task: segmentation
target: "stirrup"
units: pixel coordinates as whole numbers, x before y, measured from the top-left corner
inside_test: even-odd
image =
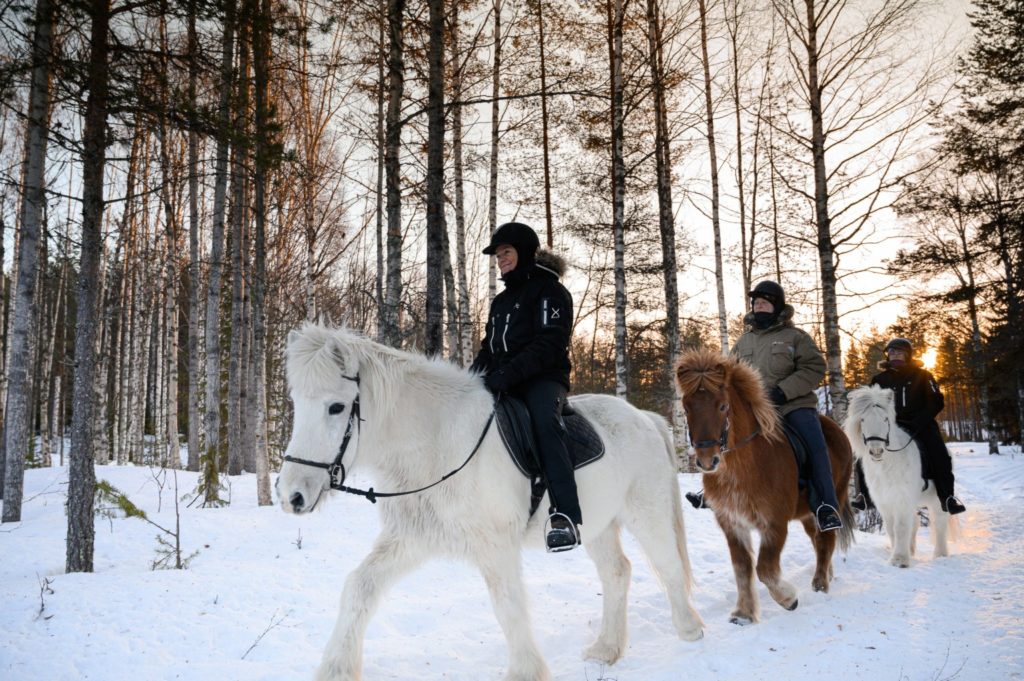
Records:
[[[696,509],[700,509],[709,508],[704,497],[704,491],[701,490],[697,492],[686,492],[684,496],[691,505]]]
[[[566,515],[557,511],[550,514],[545,525],[546,545],[547,552],[551,553],[571,550],[582,544],[576,524]]]
[[[820,532],[834,531],[843,528],[843,523],[836,509],[827,503],[822,503],[815,512],[815,520]]]
[[[950,495],[946,500],[944,506],[944,510],[951,515],[955,515],[966,511],[966,508],[955,495]]]

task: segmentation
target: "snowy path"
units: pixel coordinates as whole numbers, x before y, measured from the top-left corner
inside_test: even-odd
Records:
[[[873,681],[995,681],[1024,678],[1024,455],[987,457],[982,446],[956,445],[958,490],[968,507],[950,558],[933,560],[927,530],[919,532],[917,561],[907,571],[888,566],[885,536],[858,533],[856,545],[836,562],[832,593],[816,595],[809,586],[813,562],[808,538],[793,523],[783,562],[785,573],[801,592],[799,609],[786,613],[760,588],[762,623],[742,628],[727,623],[736,592],[725,543],[710,512],[686,510],[688,542],[696,579],[695,603],[706,623],[706,637],[695,645],[676,640],[666,600],[630,536],[623,542],[634,564],[629,613],[630,648],[614,668],[580,660],[580,652],[593,638],[600,612],[599,582],[583,551],[554,555],[527,553],[524,558],[536,634],[557,681],[663,681],[681,679],[811,681],[866,679]],[[156,529],[135,519],[97,522],[96,574],[62,575],[64,559],[66,469],[28,470],[22,523],[0,525],[0,679],[143,681],[169,679],[310,679],[336,616],[338,594],[346,574],[365,555],[378,527],[374,507],[359,498],[334,498],[323,513],[299,519],[255,504],[253,478],[236,478],[231,508],[183,511],[183,545],[201,551],[188,571],[152,571]],[[507,653],[481,578],[465,565],[437,560],[399,583],[370,625],[365,650],[365,679],[498,680],[504,672]],[[98,477],[111,481],[162,524],[173,523],[171,490],[159,490],[147,469],[100,467]],[[700,486],[696,476],[679,477],[684,491]],[[178,478],[182,491],[194,485],[193,473]],[[39,594],[44,577],[53,593]]]

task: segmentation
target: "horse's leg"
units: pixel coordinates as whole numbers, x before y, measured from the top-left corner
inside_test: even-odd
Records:
[[[730,616],[730,622],[741,625],[757,622],[759,618],[759,604],[754,582],[754,560],[749,529],[735,525],[716,514],[716,518],[726,537],[731,557],[737,588],[737,599],[736,606]]]
[[[366,628],[383,594],[399,578],[421,563],[424,557],[421,553],[409,547],[409,543],[394,537],[379,536],[367,557],[347,577],[341,597],[339,615],[316,676],[317,681],[358,681],[361,677],[363,640]]]
[[[757,574],[759,579],[768,589],[773,599],[787,610],[793,610],[798,606],[797,591],[794,586],[782,578],[780,562],[781,555],[788,533],[787,521],[783,520],[762,531],[759,553],[757,561]]]
[[[678,507],[674,512],[666,513],[662,509],[632,504],[626,519],[626,525],[640,543],[669,598],[675,627],[680,638],[689,641],[699,640],[703,635],[703,621],[691,603],[691,583],[682,514]],[[647,510],[642,516],[637,510]]]
[[[901,509],[891,514],[893,522],[893,531],[894,541],[890,564],[903,568],[910,567],[911,538],[914,533],[916,510],[911,507]]]
[[[631,566],[621,547],[618,522],[613,522],[596,537],[585,544],[586,550],[594,562],[602,583],[603,601],[603,610],[600,634],[595,642],[584,651],[584,658],[595,659],[610,664],[618,660],[625,650],[627,641],[627,596],[631,573]]]
[[[928,501],[929,516],[931,523],[931,530],[933,534],[933,558],[944,557],[949,555],[947,542],[948,536],[950,517],[947,513],[943,512],[939,503],[937,496],[933,495]]]
[[[537,645],[531,628],[527,597],[522,578],[521,558],[518,546],[511,546],[506,549],[498,549],[476,557],[475,560],[485,580],[496,616],[507,640],[509,657],[509,668],[504,681],[549,681],[550,673]]]
[[[811,539],[815,550],[816,560],[816,568],[812,580],[812,588],[816,591],[827,593],[833,576],[832,565],[832,559],[837,539],[837,532],[819,532],[813,517],[806,517],[801,522],[806,532]]]

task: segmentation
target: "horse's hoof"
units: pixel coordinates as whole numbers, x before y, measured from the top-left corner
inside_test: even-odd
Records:
[[[610,665],[615,663],[622,656],[622,646],[610,645],[598,640],[584,651],[583,656],[584,660],[593,660]]]
[[[798,599],[794,599],[791,605],[787,606],[784,606],[786,610],[790,611],[794,611],[798,606]]]
[[[893,557],[890,561],[891,565],[901,568],[907,568],[910,566],[910,562],[909,558],[899,557]]]
[[[750,617],[737,615],[732,615],[730,618],[730,623],[742,626],[753,624],[754,620]]]
[[[815,592],[822,592],[827,593],[829,589],[829,582],[826,580],[812,580],[812,587]]]

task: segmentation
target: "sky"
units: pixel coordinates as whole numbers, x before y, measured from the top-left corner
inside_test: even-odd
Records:
[[[953,444],[958,493],[968,507],[947,558],[933,558],[928,528],[918,530],[917,556],[908,570],[890,566],[885,534],[858,532],[854,546],[834,559],[835,578],[828,594],[810,591],[813,557],[808,537],[792,523],[782,562],[784,573],[799,591],[799,606],[791,613],[776,605],[758,585],[763,620],[744,628],[728,622],[736,591],[725,541],[710,512],[684,508],[688,550],[695,576],[694,603],[705,623],[704,639],[692,644],[677,639],[666,598],[631,535],[624,534],[624,550],[634,565],[627,611],[631,642],[623,658],[612,667],[581,659],[581,651],[595,639],[601,609],[599,580],[583,549],[560,554],[526,551],[523,561],[534,631],[555,681],[677,681],[681,678],[723,681],[815,681],[846,679],[889,681],[1008,681],[1024,678],[1024,458],[1018,450],[990,457],[984,444]],[[199,551],[186,570],[151,570],[159,531],[139,519],[97,519],[94,574],[63,574],[67,467],[27,469],[22,522],[0,524],[0,678],[16,681],[250,681],[312,678],[337,614],[338,597],[346,575],[367,553],[379,527],[377,507],[358,497],[333,495],[318,513],[298,517],[255,503],[255,475],[230,478],[230,507],[214,509],[181,506],[181,537],[185,552]],[[364,681],[443,679],[450,681],[498,681],[506,670],[506,647],[479,574],[466,564],[438,559],[402,579],[387,596],[368,629],[364,651]],[[164,527],[174,527],[173,480],[144,467],[97,466],[97,478],[111,482]],[[195,487],[195,474],[179,472],[178,496]],[[699,476],[683,474],[678,479],[682,492],[699,488]]]

